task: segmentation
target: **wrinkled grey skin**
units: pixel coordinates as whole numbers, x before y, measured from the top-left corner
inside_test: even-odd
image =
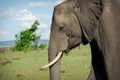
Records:
[[[92,64],[91,71],[89,75],[88,80],[119,80],[120,78],[120,0],[68,0],[58,5],[54,8],[53,18],[52,21],[50,38],[49,47],[49,51],[48,55],[49,57],[49,61],[51,61],[54,59],[58,52],[63,51],[64,53],[68,53],[69,51],[77,46],[81,43],[85,44],[90,43],[91,49],[92,62],[90,63]],[[50,69],[50,80],[60,80],[60,60],[48,69]]]

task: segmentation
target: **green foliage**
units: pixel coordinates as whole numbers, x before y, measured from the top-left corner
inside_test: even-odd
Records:
[[[43,50],[43,48],[44,50],[47,46],[48,45],[43,43],[38,47]]]
[[[16,40],[15,43],[13,50],[16,51],[27,51],[33,47],[33,44],[35,48],[37,48],[39,39],[40,39],[40,34],[38,37],[35,32],[38,28],[39,24],[40,25],[38,21],[36,21],[32,24],[31,28],[27,29],[23,31],[18,34],[15,35]]]

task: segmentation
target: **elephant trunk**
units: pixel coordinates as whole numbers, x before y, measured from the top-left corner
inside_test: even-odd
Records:
[[[57,47],[58,47],[56,44],[56,42],[52,36],[50,39],[48,53],[48,57],[49,63],[54,60],[60,51]],[[49,67],[50,76],[50,80],[60,80],[60,66],[61,58],[57,60],[54,64]]]
[[[50,35],[49,49],[48,52],[48,56],[49,62],[53,61],[56,57],[58,54],[59,56],[59,52],[60,54],[62,50],[63,51],[67,49],[68,44],[67,39],[68,41],[68,38],[65,34],[59,33],[57,26],[56,28],[57,24],[56,26],[54,22],[53,21]],[[54,64],[49,67],[50,75],[50,80],[60,80],[60,65],[61,59],[60,59],[58,60],[54,63]]]
[[[57,61],[59,62],[57,62],[49,68],[50,72],[50,80],[60,80],[60,60]]]
[[[50,80],[60,80],[60,62],[61,62],[61,59],[59,59],[57,62],[54,63],[52,66],[49,67],[49,71],[50,71]],[[53,59],[56,57],[57,54],[57,52],[54,52],[54,53],[50,51],[48,54],[49,54],[49,62],[53,61]],[[56,53],[56,54],[55,53]],[[55,55],[54,54],[55,54]]]

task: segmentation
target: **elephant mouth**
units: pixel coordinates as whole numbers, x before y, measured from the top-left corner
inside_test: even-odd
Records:
[[[55,58],[53,60],[47,64],[41,67],[43,69],[49,67],[53,65],[62,57],[63,53],[62,51],[60,52],[59,52]]]
[[[62,52],[66,54],[69,53],[71,49],[67,49]]]
[[[49,67],[53,65],[62,57],[63,53],[67,54],[68,53],[69,53],[71,49],[68,49],[64,50],[58,53],[57,55],[52,61],[45,65],[40,68],[43,69]]]

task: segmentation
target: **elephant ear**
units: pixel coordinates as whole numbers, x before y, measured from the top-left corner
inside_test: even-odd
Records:
[[[83,38],[83,44],[87,44],[85,43],[90,42],[93,40],[95,33],[98,28],[100,24],[100,17],[102,13],[102,2],[100,0],[96,1],[98,0],[89,1],[81,0],[83,1],[77,0],[76,5],[76,7],[74,8],[76,16],[78,17],[79,22],[83,35],[82,40]]]

